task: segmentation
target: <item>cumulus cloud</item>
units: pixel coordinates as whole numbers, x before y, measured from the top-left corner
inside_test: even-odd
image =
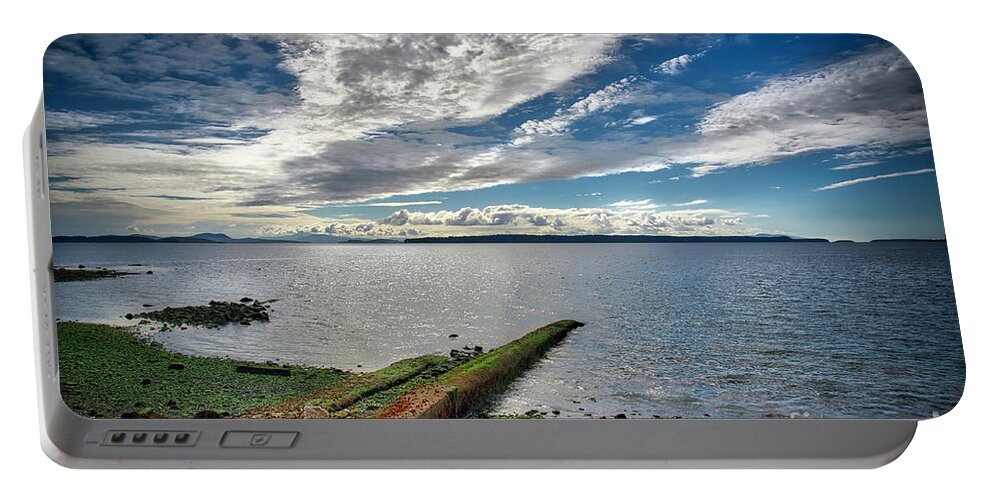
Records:
[[[320,221],[309,224],[299,225],[267,225],[260,228],[259,235],[266,237],[284,238],[295,236],[320,235],[348,237],[371,238],[398,238],[419,236],[421,232],[414,228],[405,228],[401,229],[372,222],[356,222],[350,223],[333,221]]]
[[[910,171],[898,172],[892,173],[846,180],[815,188],[815,191],[822,191],[835,189],[878,180],[900,177],[905,176],[917,175],[936,172],[934,168],[927,168]]]
[[[418,235],[439,236],[474,234],[478,235],[499,234],[665,234],[710,235],[753,234],[758,231],[746,224],[749,213],[718,209],[645,210],[628,208],[545,208],[514,204],[463,208],[456,210],[421,211],[400,209],[379,220],[342,222],[334,220],[317,220],[302,224],[266,225],[261,232],[268,236],[282,236],[308,234],[322,234],[342,236],[384,237],[409,237]]]
[[[381,220],[380,224],[399,227],[416,226],[430,228],[434,226],[454,226],[463,231],[467,228],[478,228],[480,233],[489,234],[522,232],[529,233],[588,234],[667,234],[684,233],[719,234],[722,230],[717,224],[717,218],[728,218],[732,220],[748,215],[720,209],[657,211],[650,200],[642,200],[607,208],[543,208],[524,205],[495,205],[482,208],[466,207],[453,211],[444,210],[432,212],[411,211],[406,209],[399,210]]]

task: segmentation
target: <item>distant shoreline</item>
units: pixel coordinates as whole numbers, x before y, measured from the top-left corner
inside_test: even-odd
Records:
[[[281,243],[304,244],[394,244],[404,243],[425,244],[449,243],[460,244],[483,243],[861,243],[850,240],[838,240],[833,242],[824,238],[804,238],[780,235],[726,236],[623,235],[546,235],[512,234],[407,238],[402,240],[385,238],[370,239],[329,237],[322,240],[307,239],[303,240],[255,238],[232,238],[222,234],[205,233],[191,236],[181,236],[159,237],[140,235],[62,236],[53,236],[52,243],[190,243],[213,244],[274,244]],[[867,243],[946,243],[946,239],[874,239]]]
[[[406,239],[404,243],[829,243],[828,239],[814,238],[795,238],[787,236],[674,236],[652,235],[545,235],[507,234],[509,235],[465,236],[411,238]]]

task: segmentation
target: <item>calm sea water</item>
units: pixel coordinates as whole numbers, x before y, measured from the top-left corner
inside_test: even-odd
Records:
[[[191,354],[374,370],[402,358],[477,345],[492,349],[552,320],[571,318],[587,323],[513,384],[494,406],[495,412],[557,411],[560,418],[625,414],[630,417],[928,417],[950,410],[964,385],[964,365],[946,246],[933,243],[829,244],[424,244],[371,245],[215,244],[88,244],[55,244],[55,265],[135,270],[126,265],[141,262],[155,273],[105,280],[55,284],[56,309],[58,318],[129,324],[121,316],[153,307],[205,304],[210,300],[274,299],[271,323],[155,333],[168,349]]]

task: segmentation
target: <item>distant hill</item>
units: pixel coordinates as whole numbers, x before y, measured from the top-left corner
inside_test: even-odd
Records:
[[[233,238],[221,233],[202,233],[191,236],[181,236],[159,237],[144,235],[112,235],[90,236],[56,236],[52,238],[53,243],[218,243],[223,244],[246,243],[295,243],[295,241],[289,240],[254,238]]]
[[[780,242],[789,243],[825,243],[829,240],[817,238],[798,238],[780,235],[756,236],[668,236],[646,235],[544,235],[506,234],[504,235],[436,237],[408,238],[404,243],[645,243],[649,242],[668,243],[758,243]]]
[[[234,238],[222,233],[199,233],[188,238],[208,241],[218,243],[281,243],[292,242],[295,240],[272,238]]]
[[[339,243],[350,239],[346,237],[335,236],[324,234],[307,234],[303,235],[294,235],[281,238],[285,240],[302,243]]]
[[[84,243],[92,242],[107,243],[114,243],[133,242],[137,243],[150,242],[156,242],[160,238],[142,235],[104,235],[100,236],[53,236],[53,242]]]
[[[398,244],[403,242],[399,240],[389,239],[381,238],[383,239],[349,239],[341,242],[344,243],[351,243],[374,244]]]
[[[227,243],[233,241],[234,239],[225,234],[221,233],[200,233],[192,236],[191,238],[194,238],[212,241],[220,243]]]
[[[228,244],[251,243],[332,243],[353,242],[373,243],[400,242],[396,240],[357,240],[345,237],[320,234],[291,235],[277,238],[234,238],[222,233],[199,233],[191,236],[178,236],[160,237],[134,234],[130,235],[71,236],[54,236],[52,240],[56,243],[191,243],[207,243]]]
[[[754,237],[759,238],[779,238],[800,239],[808,239],[806,238],[782,234],[759,233],[754,235]]]

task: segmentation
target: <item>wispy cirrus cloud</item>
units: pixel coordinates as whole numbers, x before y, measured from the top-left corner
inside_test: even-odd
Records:
[[[653,203],[651,199],[645,199],[641,200],[623,200],[608,204],[609,207],[632,210],[653,210],[662,206],[654,203]]]
[[[830,167],[830,170],[849,170],[862,168],[877,165],[881,162],[879,161],[864,161],[860,162],[857,162],[841,165]]]
[[[682,207],[687,206],[701,205],[709,202],[705,199],[696,199],[691,201],[680,203],[673,203],[672,206]]]
[[[926,141],[929,137],[920,81],[910,62],[894,46],[871,50],[812,71],[771,80],[757,90],[738,95],[711,108],[700,121],[697,128],[697,140],[672,145],[674,160],[684,163],[698,163],[691,171],[698,177],[741,166],[770,163],[789,157],[819,151],[854,147],[884,149]]]
[[[706,54],[706,51],[702,51],[694,54],[684,54],[664,61],[655,68],[655,70],[663,74],[671,76],[679,74],[686,70],[690,63],[702,57]]]
[[[593,114],[607,111],[624,102],[629,95],[631,86],[638,80],[632,76],[624,78],[590,94],[567,107],[558,109],[550,118],[538,120],[529,120],[520,125],[515,131],[519,135],[512,143],[516,145],[532,142],[536,136],[555,136],[564,134],[572,124]]]
[[[359,204],[337,205],[338,208],[359,207],[398,207],[415,206],[438,205],[442,204],[444,202],[437,200],[428,200],[424,201],[407,201],[385,202],[380,202]]]
[[[846,187],[858,184],[880,180],[905,176],[917,175],[936,172],[934,168],[927,168],[910,171],[897,172],[853,179],[842,181],[819,187],[814,189],[816,191],[823,191]]]

